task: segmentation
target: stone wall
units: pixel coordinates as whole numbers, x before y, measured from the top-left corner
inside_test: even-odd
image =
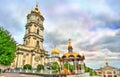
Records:
[[[67,77],[90,77],[89,74],[90,73],[83,73],[85,74],[73,75],[67,75]]]
[[[0,69],[4,70],[5,69],[10,68],[10,66],[1,65],[0,63]]]

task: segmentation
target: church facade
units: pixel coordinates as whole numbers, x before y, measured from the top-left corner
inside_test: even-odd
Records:
[[[43,65],[47,63],[48,53],[45,49],[44,51],[43,43],[44,39],[43,37],[44,25],[43,27],[44,18],[40,12],[38,6],[38,5],[37,3],[35,9],[34,9],[30,12],[31,13],[27,15],[27,22],[25,28],[26,32],[25,30],[24,41],[24,43],[22,45],[18,45],[16,51],[16,57],[14,61],[11,65],[12,67],[21,68],[26,64],[28,64],[32,65],[33,68],[36,68],[38,64],[43,64]]]

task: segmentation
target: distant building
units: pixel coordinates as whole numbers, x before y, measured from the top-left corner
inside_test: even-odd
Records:
[[[51,55],[48,59],[48,62],[49,66],[54,62],[58,62],[59,64],[59,52],[57,48],[56,47],[52,50]]]
[[[84,55],[80,55],[79,53],[73,52],[73,50],[70,39],[69,38],[68,45],[68,52],[66,52],[66,53],[61,55],[60,57],[59,52],[57,48],[54,48],[51,53],[51,57],[49,57],[48,62],[48,66],[51,66],[53,62],[58,62],[58,63],[60,66],[60,70],[63,71],[64,71],[64,64],[69,63],[67,64],[75,66],[74,67],[74,72],[78,74],[79,73],[84,73],[84,62],[85,58]],[[70,70],[67,69],[67,74],[70,73]],[[70,68],[69,66],[67,67]]]
[[[106,62],[106,66],[105,67],[101,67],[100,69],[95,70],[96,74],[101,77],[120,77],[120,71],[114,67],[110,66],[109,66],[108,62]]]
[[[43,44],[44,39],[43,37],[44,25],[43,27],[44,18],[40,12],[38,8],[38,4],[37,3],[35,9],[34,9],[30,12],[31,13],[27,15],[27,23],[25,27],[25,31],[26,29],[24,39],[24,44],[20,45],[17,46],[16,56],[15,60],[11,65],[11,67],[20,68],[22,68],[25,64],[29,64],[32,65],[33,68],[36,68],[38,64],[43,64],[43,65],[47,63],[48,52],[45,49],[44,51]]]

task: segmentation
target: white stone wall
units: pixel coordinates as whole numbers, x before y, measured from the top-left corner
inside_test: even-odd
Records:
[[[83,73],[85,74],[73,75],[67,75],[67,77],[90,77],[89,74],[90,73]]]

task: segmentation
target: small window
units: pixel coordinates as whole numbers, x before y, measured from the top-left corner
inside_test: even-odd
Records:
[[[112,77],[112,75],[108,75],[108,77]]]
[[[25,65],[25,60],[23,60],[23,65]]]
[[[39,29],[37,29],[37,33],[39,36]]]
[[[117,77],[117,75],[114,75],[114,77]]]
[[[115,74],[116,74],[115,70],[114,73]]]
[[[26,45],[28,45],[30,41],[30,39],[27,39],[26,41]]]
[[[39,18],[37,20],[39,23]]]
[[[39,47],[39,41],[37,41],[36,47]]]
[[[23,55],[23,59],[24,58],[27,56]]]
[[[28,33],[30,33],[30,27],[28,30]]]

